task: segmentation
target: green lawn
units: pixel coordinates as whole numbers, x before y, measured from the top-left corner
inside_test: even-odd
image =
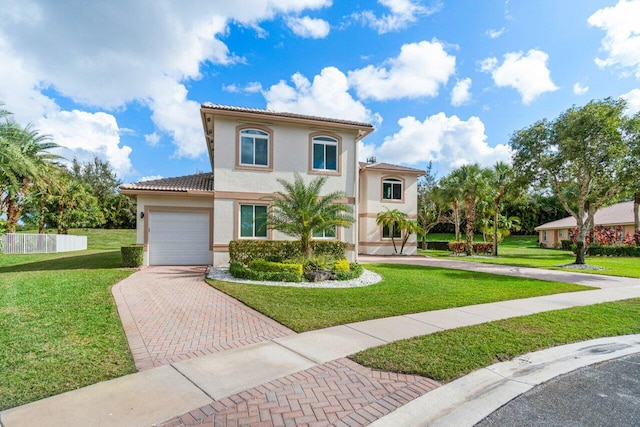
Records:
[[[622,301],[553,311],[498,321],[480,325],[459,328],[397,342],[363,351],[350,357],[356,362],[380,370],[422,375],[443,382],[451,381],[475,370],[500,361],[509,360],[522,354],[554,346],[602,337],[640,333],[640,298]]]
[[[537,243],[537,236],[508,236],[499,247],[499,258],[484,256],[473,257],[459,256],[453,256],[450,251],[418,250],[419,254],[435,257],[442,257],[474,262],[511,265],[523,267],[529,267],[549,269],[568,270],[556,266],[575,262],[575,255],[568,251],[540,248]],[[587,257],[587,264],[602,267],[606,270],[584,270],[581,272],[596,274],[640,278],[640,259],[636,258],[614,257]],[[454,235],[438,234],[429,236],[429,240],[452,241]],[[482,237],[476,236],[477,240]]]
[[[135,230],[74,230],[73,234],[87,235],[89,250],[71,253],[27,255],[0,255],[0,409],[4,409],[133,372],[135,369],[110,290],[113,284],[131,274],[134,270],[121,269],[120,245],[135,242]]]
[[[432,310],[558,293],[585,290],[591,288],[576,285],[518,278],[457,270],[403,265],[369,265],[365,267],[382,275],[384,279],[381,283],[362,288],[332,289],[277,287],[214,281],[208,283],[294,330],[299,332],[359,321]]]

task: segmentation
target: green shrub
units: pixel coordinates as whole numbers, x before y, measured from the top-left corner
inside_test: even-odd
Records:
[[[444,251],[449,250],[449,245],[448,247],[449,242],[445,241],[428,241],[427,244],[427,249],[432,250],[440,250]]]
[[[448,248],[457,255],[458,254],[464,253],[466,245],[466,243],[464,242],[449,242],[448,244]]]
[[[336,271],[336,280],[349,280],[360,277],[363,272],[363,267],[356,262],[349,264],[349,271],[339,271],[341,272]]]
[[[140,267],[143,263],[143,249],[144,249],[142,245],[133,245],[129,246],[121,246],[122,263],[123,267]]]
[[[474,253],[483,254],[492,254],[493,250],[493,243],[485,242],[476,242],[478,243],[473,243],[473,251]]]
[[[252,261],[260,259],[273,262],[282,262],[285,260],[294,259],[301,256],[299,241],[287,240],[234,240],[229,243],[229,248],[230,262],[236,262],[246,266]],[[333,241],[312,241],[311,244],[314,256],[329,256],[333,259],[345,257],[347,244],[345,242]]]
[[[249,269],[256,271],[263,272],[291,272],[299,275],[303,275],[303,268],[302,264],[296,263],[284,263],[274,262],[262,260],[254,260],[249,263]]]
[[[334,261],[332,271],[336,273],[342,272],[346,272],[350,270],[350,265],[347,259],[342,259]]]
[[[244,267],[241,263],[230,263],[229,270],[232,276],[237,278],[260,281],[294,282],[300,282],[304,279],[302,275],[289,271],[282,271],[278,272],[272,271],[257,271]]]
[[[560,241],[561,245],[561,249],[567,251],[571,251],[572,249],[572,241],[570,240],[562,240]]]
[[[610,245],[612,246],[590,245],[587,249],[587,255],[594,256],[603,256],[626,257],[640,257],[640,247],[636,246]]]

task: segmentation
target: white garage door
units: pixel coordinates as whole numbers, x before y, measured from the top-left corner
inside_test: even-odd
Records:
[[[209,214],[205,212],[188,212],[154,211],[149,213],[148,227],[149,261],[150,265],[210,265],[209,250]]]

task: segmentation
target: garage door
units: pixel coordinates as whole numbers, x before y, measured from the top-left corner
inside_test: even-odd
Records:
[[[149,265],[210,265],[209,248],[209,214],[205,212],[188,212],[154,211],[149,213],[148,230]]]

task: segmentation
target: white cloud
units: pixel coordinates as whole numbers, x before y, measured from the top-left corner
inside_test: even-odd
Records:
[[[609,54],[605,59],[598,58],[594,60],[599,67],[613,67],[625,70],[629,68],[636,78],[640,78],[640,0],[629,1],[621,0],[614,6],[600,9],[588,18],[588,23],[605,31],[606,35],[602,41],[602,49]]]
[[[145,135],[144,138],[146,143],[151,146],[154,147],[158,145],[160,141],[160,135],[159,135],[155,132],[153,132],[153,133]]]
[[[469,90],[470,90],[472,83],[471,78],[467,78],[458,81],[454,87],[451,92],[451,104],[454,106],[459,106],[464,104],[470,101],[472,96]]]
[[[494,81],[497,86],[502,87],[508,86],[517,90],[521,95],[523,104],[529,104],[535,100],[541,94],[559,89],[552,81],[550,75],[550,71],[547,66],[548,56],[545,52],[535,49],[530,49],[525,56],[520,52],[510,52],[504,55],[504,62],[498,66],[499,61],[495,58],[488,58],[480,62],[481,71],[491,72]]]
[[[440,85],[446,84],[449,78],[455,71],[456,58],[446,52],[442,43],[434,38],[433,42],[425,41],[403,45],[399,57],[387,59],[383,65],[378,67],[371,65],[348,73],[350,83],[355,89],[359,97],[363,99],[385,100],[405,98],[434,97],[438,95]]]
[[[581,95],[586,94],[589,90],[589,86],[583,86],[578,82],[576,82],[573,86],[573,93],[577,95]]]
[[[485,34],[492,39],[497,39],[507,30],[503,27],[499,29],[491,29],[487,30]]]
[[[292,76],[293,87],[283,80],[270,87],[264,94],[267,104],[267,108],[272,110],[290,112],[366,122],[380,122],[380,118],[369,110],[360,102],[354,99],[348,91],[347,77],[341,71],[334,67],[325,67],[320,74],[315,76],[312,84],[303,74],[297,73]]]
[[[307,38],[313,38],[318,39],[327,37],[330,31],[330,26],[328,22],[322,19],[308,17],[307,15],[303,17],[291,17],[286,20],[287,25],[297,36]]]
[[[152,175],[150,176],[143,176],[139,178],[138,182],[140,182],[156,180],[162,179],[164,177],[161,175]]]
[[[385,138],[381,146],[376,148],[366,145],[360,154],[374,155],[380,160],[393,163],[416,164],[431,161],[437,162],[450,169],[454,169],[465,164],[478,163],[483,166],[491,166],[497,161],[510,161],[510,152],[508,146],[502,144],[492,147],[487,144],[484,125],[478,117],[471,117],[467,120],[462,120],[455,115],[448,117],[442,112],[426,118],[423,122],[411,116],[400,119],[398,123],[401,129],[396,133]]]
[[[632,115],[640,112],[640,89],[634,89],[620,96],[627,101],[627,108],[626,110],[627,114]]]
[[[109,162],[116,174],[121,177],[131,172],[131,162],[129,156],[132,150],[127,146],[120,146],[120,130],[114,116],[102,112],[94,113],[75,110],[71,111],[62,111],[48,115],[36,122],[38,128],[44,133],[51,135],[53,141],[62,147],[58,152],[69,161],[75,157],[82,162],[90,161],[96,156]]]
[[[261,83],[257,82],[251,82],[243,86],[239,86],[235,84],[223,85],[222,90],[227,92],[234,93],[257,93],[262,91],[262,87]]]
[[[379,17],[372,11],[368,10],[361,12],[352,14],[351,19],[362,22],[364,24],[369,26],[381,34],[399,30],[405,28],[416,21],[419,17],[433,14],[439,11],[443,7],[440,1],[435,1],[431,7],[425,7],[419,4],[415,1],[407,0],[378,0],[379,3],[390,10],[390,14],[385,14]]]
[[[152,118],[157,128],[175,138],[178,156],[197,156],[205,152],[197,109],[198,103],[188,99],[186,82],[200,78],[200,66],[205,62],[228,64],[240,61],[218,37],[227,34],[229,21],[250,26],[279,14],[294,14],[331,5],[332,0],[244,0],[239,8],[237,2],[203,2],[196,0],[163,3],[161,8],[154,0],[94,2],[27,0],[18,3],[8,0],[0,0],[0,96],[20,121],[35,121],[49,114],[50,122],[60,109],[53,100],[42,93],[43,89],[50,88],[77,103],[108,110],[126,109],[127,103],[138,102],[152,109]],[[126,170],[122,158],[117,169]],[[73,126],[73,122],[66,122],[67,127]]]

